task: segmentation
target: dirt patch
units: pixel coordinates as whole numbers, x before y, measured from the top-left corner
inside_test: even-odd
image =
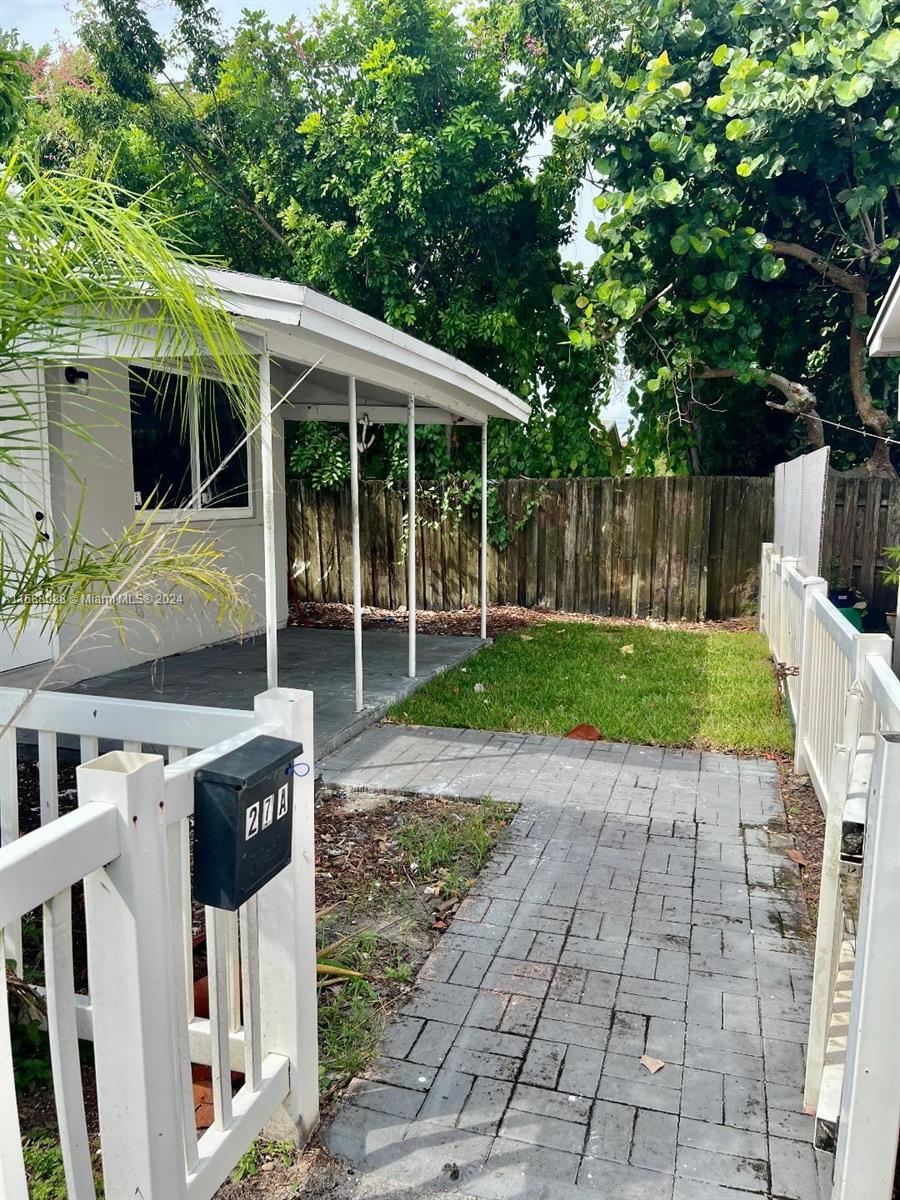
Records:
[[[789,763],[785,761],[779,761],[779,778],[781,795],[785,810],[788,829],[793,837],[795,848],[803,858],[803,862],[798,862],[802,893],[808,909],[813,928],[816,924],[818,908],[825,826],[825,818],[814,789],[808,779],[794,776]]]
[[[635,625],[696,631],[711,630],[730,632],[744,632],[757,629],[757,620],[754,616],[741,617],[720,621],[667,623],[643,618],[613,617],[510,605],[491,605],[487,614],[487,631],[489,638],[508,632],[513,632],[550,621],[589,624]],[[417,630],[422,633],[464,636],[480,636],[480,609],[473,604],[462,609],[446,611],[417,610],[416,619]],[[310,603],[292,606],[289,621],[291,625],[314,628],[352,629],[353,610],[348,604]],[[363,628],[407,628],[408,614],[406,609],[388,610],[367,606],[362,609]]]

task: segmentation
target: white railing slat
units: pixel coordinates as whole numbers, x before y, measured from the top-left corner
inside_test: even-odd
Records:
[[[185,1162],[189,1171],[196,1167],[198,1155],[188,1024],[193,1014],[192,928],[185,929],[183,919],[185,901],[190,912],[190,875],[184,873],[182,854],[182,837],[186,822],[167,826],[167,866],[168,908],[171,931],[170,948],[172,979],[173,1020],[175,1029],[177,1062],[180,1076],[182,1104],[182,1120]],[[188,989],[191,993],[190,1008],[187,1001]],[[183,952],[186,945],[190,957]]]
[[[47,1017],[59,1135],[69,1200],[94,1200],[95,1190],[86,1121],[76,1021],[72,941],[71,892],[66,889],[45,903],[43,912],[46,1002]]]
[[[14,1074],[8,1001],[8,990],[5,981],[0,996],[0,1197],[28,1197],[28,1192],[22,1147]]]
[[[43,920],[45,997],[55,1099],[60,1142],[67,1188],[70,1200],[94,1200],[95,1191],[86,1122],[74,1003],[74,973],[72,944],[71,891],[66,887],[43,904]],[[41,826],[46,826],[59,817],[57,738],[55,732],[40,730],[38,734],[38,758]]]
[[[15,727],[0,735],[0,847],[6,847],[19,837],[17,746]],[[6,923],[0,921],[3,937],[4,959],[12,961],[17,974],[21,977],[23,970],[22,918],[18,916]]]
[[[252,896],[240,909],[240,937],[241,947],[243,1023],[245,1039],[245,1080],[252,1091],[259,1090],[261,1079],[261,1047],[258,904],[256,896]]]
[[[99,756],[99,737],[91,735],[82,735],[79,739],[80,762],[85,763]]]
[[[227,1130],[232,1120],[231,1059],[229,1036],[229,974],[227,958],[228,916],[223,910],[207,907],[205,911],[206,921],[206,938],[210,1025],[212,1034],[212,1083],[214,1118],[214,1126],[218,1131]]]

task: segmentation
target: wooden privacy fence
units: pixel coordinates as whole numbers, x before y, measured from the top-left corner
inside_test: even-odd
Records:
[[[760,542],[770,539],[773,521],[772,480],[740,477],[507,480],[498,485],[499,499],[514,533],[506,550],[488,549],[488,601],[611,615],[677,620],[733,617],[755,602]],[[288,504],[289,563],[296,600],[351,603],[350,493],[315,493],[305,482],[291,483]],[[378,480],[361,484],[362,603],[383,609],[406,605],[403,529],[405,494]],[[424,525],[417,529],[418,605],[430,609],[452,609],[478,602],[478,530],[475,516],[434,528]]]
[[[821,562],[821,573],[832,587],[855,587],[868,598],[871,608],[892,609],[896,602],[896,589],[884,583],[882,572],[885,565],[883,551],[886,546],[900,544],[900,481],[841,476],[833,471],[828,478]]]

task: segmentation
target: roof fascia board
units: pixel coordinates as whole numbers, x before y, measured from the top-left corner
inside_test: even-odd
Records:
[[[320,349],[329,349],[328,359],[333,364],[335,343],[350,354],[369,354],[374,367],[385,362],[400,366],[407,374],[405,383],[384,383],[389,387],[423,396],[436,385],[442,394],[486,406],[464,414],[481,424],[486,414],[526,422],[531,411],[528,404],[463,361],[313,289],[282,281],[213,270],[207,274],[228,308],[251,323],[262,320],[273,334],[273,325],[292,326],[318,338]],[[280,342],[284,356],[297,360],[297,355]],[[362,371],[355,370],[357,377],[364,378]]]
[[[386,358],[425,379],[432,379],[447,390],[469,396],[489,407],[488,414],[515,420],[527,420],[529,409],[526,403],[498,386],[487,387],[478,373],[445,353],[342,306],[337,306],[331,311],[317,303],[328,299],[311,293],[300,319],[300,328],[323,339],[356,346],[360,351],[378,361]],[[359,323],[355,319],[358,314],[362,318]]]
[[[446,389],[435,387],[433,379],[418,373],[404,373],[388,368],[383,357],[359,353],[351,358],[345,348],[330,341],[304,334],[267,327],[267,337],[270,353],[303,366],[311,366],[321,362],[322,369],[357,378],[361,381],[384,387],[405,397],[411,394],[417,398],[477,424],[484,424],[486,413],[468,399],[460,397]],[[299,394],[302,399],[307,384],[303,383]],[[497,411],[487,415],[505,415]]]
[[[882,357],[900,355],[900,267],[893,277],[876,315],[868,336],[867,343],[869,354],[874,357]]]

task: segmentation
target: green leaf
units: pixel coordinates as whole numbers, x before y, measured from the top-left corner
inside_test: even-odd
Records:
[[[689,252],[690,244],[688,237],[683,234],[675,234],[670,240],[670,245],[672,250],[675,254],[683,256]]]
[[[721,66],[728,62],[731,55],[731,51],[727,44],[720,44],[713,53],[712,58],[713,65],[717,66]]]
[[[893,65],[900,57],[900,28],[894,27],[881,34],[867,49],[867,56],[874,59],[879,63],[889,66]]]
[[[670,179],[655,185],[651,192],[653,199],[662,204],[667,204],[676,203],[683,197],[684,189],[680,182],[674,179]]]
[[[686,99],[691,95],[691,84],[687,81],[680,81],[671,85],[670,91],[673,92],[681,98]]]
[[[860,23],[870,29],[875,29],[879,27],[883,18],[883,5],[882,0],[859,0],[855,7],[853,14]]]
[[[749,121],[743,118],[733,118],[727,124],[725,128],[725,136],[730,141],[735,141],[739,140],[752,130],[753,126]]]
[[[729,102],[729,96],[724,94],[718,94],[709,97],[706,102],[706,107],[712,112],[717,113],[721,113],[725,111]]]

